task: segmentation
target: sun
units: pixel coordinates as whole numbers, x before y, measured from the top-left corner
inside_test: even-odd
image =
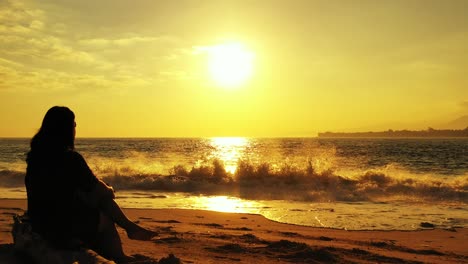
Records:
[[[253,60],[254,56],[252,52],[250,51],[242,44],[232,42],[234,43],[227,43],[211,46],[208,50],[208,67],[210,75],[213,81],[218,85],[225,88],[233,88],[238,87],[245,83],[252,75],[253,71]]]

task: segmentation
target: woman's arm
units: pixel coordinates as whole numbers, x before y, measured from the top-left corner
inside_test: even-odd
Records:
[[[115,197],[113,188],[109,186],[101,180],[97,178],[91,170],[86,162],[82,156],[78,152],[72,151],[67,153],[69,158],[70,159],[66,159],[70,162],[69,166],[71,171],[70,174],[77,187],[77,194],[78,198],[84,202],[89,206],[97,208],[101,205],[103,200],[110,199],[114,199]]]
[[[101,180],[98,180],[93,189],[89,192],[78,190],[78,197],[88,205],[95,208],[99,208],[103,201],[109,199],[115,199],[115,196],[114,189],[110,186],[105,183]]]

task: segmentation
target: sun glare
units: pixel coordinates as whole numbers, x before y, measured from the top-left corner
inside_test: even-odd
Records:
[[[223,196],[213,196],[211,197],[197,197],[197,201],[195,201],[196,207],[201,207],[201,208],[213,211],[223,212],[240,213],[244,213],[249,212],[249,208],[257,206],[258,202],[245,201],[241,199],[233,197]]]
[[[213,158],[216,158],[223,162],[225,168],[227,172],[234,174],[236,172],[239,159],[241,158],[244,153],[250,142],[247,138],[239,137],[221,137],[219,138],[212,138],[210,143],[213,148],[213,153],[211,154]]]
[[[243,45],[239,43],[226,43],[213,46],[209,48],[208,53],[209,59],[208,64],[210,76],[216,83],[218,85],[225,88],[231,88],[238,87],[245,83],[251,76],[253,72],[253,53],[250,51]]]

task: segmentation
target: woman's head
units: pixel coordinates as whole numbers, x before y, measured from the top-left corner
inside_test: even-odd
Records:
[[[48,110],[43,120],[41,127],[38,132],[33,138],[31,144],[31,151],[36,148],[44,150],[61,150],[72,149],[74,148],[75,128],[75,115],[69,108],[61,106],[54,106]]]

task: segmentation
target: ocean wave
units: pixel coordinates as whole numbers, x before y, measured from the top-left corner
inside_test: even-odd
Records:
[[[25,173],[24,171],[10,170],[0,170],[0,186],[9,188],[20,187],[24,186],[24,179]]]
[[[169,192],[185,192],[194,194],[215,195],[230,195],[246,199],[271,200],[319,201],[323,202],[336,201],[385,201],[395,199],[402,199],[414,201],[452,202],[468,203],[468,175],[454,176],[447,176],[423,174],[413,174],[398,168],[398,166],[387,166],[383,168],[347,173],[329,168],[319,170],[315,163],[309,161],[301,165],[296,164],[290,165],[286,163],[281,165],[266,163],[255,164],[244,160],[239,161],[234,173],[229,172],[220,160],[216,159],[189,169],[181,165],[173,166],[166,174],[139,170],[130,166],[120,167],[105,166],[100,169],[92,168],[97,175],[117,190],[139,190]],[[0,172],[0,187],[16,187],[24,185],[24,172],[5,170]]]
[[[177,166],[173,168],[170,175],[140,175],[126,176],[120,175],[108,176],[103,179],[118,189],[134,189],[155,190],[173,192],[184,192],[206,194],[229,195],[247,199],[273,199],[307,201],[378,201],[394,199],[405,199],[448,202],[468,202],[468,176],[444,177],[425,175],[412,175],[402,176],[400,172],[395,178],[391,172],[383,172],[379,170],[369,170],[350,177],[339,175],[330,169],[318,172],[311,163],[303,167],[285,165],[280,167],[274,167],[270,164],[266,163],[255,165],[245,161],[240,161],[234,174],[227,172],[220,160],[215,160],[209,165],[204,165],[187,170],[184,166]]]

